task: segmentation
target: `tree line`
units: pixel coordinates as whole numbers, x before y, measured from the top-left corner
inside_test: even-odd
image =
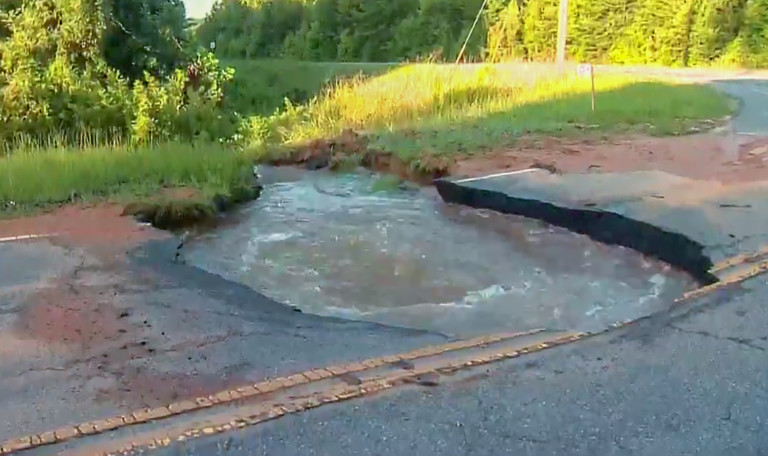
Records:
[[[318,61],[378,61],[451,60],[456,57],[483,1],[479,0],[220,0],[196,30],[196,39],[203,44],[215,43],[217,55],[229,58],[290,58]],[[718,65],[768,66],[768,0],[570,0],[568,54],[571,59],[598,63],[659,64],[675,66]],[[551,60],[555,54],[559,0],[488,0],[479,25],[468,44],[465,60],[479,61],[502,60]]]

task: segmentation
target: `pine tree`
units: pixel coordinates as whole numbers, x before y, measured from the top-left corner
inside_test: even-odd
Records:
[[[558,24],[559,8],[559,0],[528,0],[525,6],[523,25],[523,40],[528,58],[540,60],[550,60],[554,58],[556,46]]]
[[[745,13],[747,6],[747,0],[698,0],[691,31],[691,43],[690,59],[693,64],[710,64],[720,58],[729,46],[739,35],[745,20]]]
[[[638,0],[571,0],[569,16],[568,49],[570,56],[579,61],[586,62],[594,62],[605,61],[616,42],[627,27],[632,22],[637,6]]]
[[[523,45],[523,39],[522,35],[523,25],[520,2],[517,0],[511,0],[499,11],[494,8],[489,11],[488,18],[488,58],[498,61],[525,57],[525,49]]]

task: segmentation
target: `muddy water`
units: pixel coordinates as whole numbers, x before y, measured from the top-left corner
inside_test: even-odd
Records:
[[[194,239],[186,253],[187,262],[252,287],[272,298],[310,313],[432,330],[462,337],[497,330],[521,330],[539,327],[594,331],[612,323],[634,318],[665,308],[681,291],[695,287],[693,281],[685,275],[624,248],[595,244],[585,237],[522,218],[446,205],[428,190],[394,188],[367,174],[337,175],[280,171],[258,201],[241,211],[236,222]]]

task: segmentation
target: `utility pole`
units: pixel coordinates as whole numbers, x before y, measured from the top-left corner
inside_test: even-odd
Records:
[[[558,21],[557,50],[556,63],[562,66],[565,62],[566,56],[566,48],[568,24],[568,0],[560,0],[559,16]]]

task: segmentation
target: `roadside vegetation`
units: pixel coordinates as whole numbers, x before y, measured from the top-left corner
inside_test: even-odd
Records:
[[[374,167],[369,152],[399,159],[399,165],[431,176],[457,158],[512,146],[520,136],[635,132],[678,135],[711,124],[729,112],[728,102],[710,87],[598,74],[596,78],[596,110],[592,112],[590,79],[544,69],[521,72],[512,67],[488,65],[459,66],[441,63],[457,51],[480,5],[462,0],[381,1],[377,0],[261,0],[254,2],[223,0],[203,22],[188,23],[180,0],[136,0],[129,9],[121,0],[0,0],[3,17],[0,33],[0,215],[72,202],[108,199],[148,203],[130,206],[137,212],[164,213],[163,206],[178,208],[178,199],[193,200],[192,212],[205,212],[258,195],[252,188],[252,161],[298,162],[318,154],[342,169],[362,163]],[[549,27],[545,17],[552,6],[533,0],[491,1],[478,33],[469,42],[467,60],[507,58],[520,51],[525,58],[547,58],[550,38],[533,39]],[[518,25],[497,22],[517,16]],[[583,48],[576,33],[573,52]],[[625,0],[635,11],[642,2]],[[403,60],[418,60],[426,63],[394,63]],[[759,3],[745,2],[750,12]]]
[[[429,64],[404,66],[376,77],[360,77],[335,84],[304,105],[293,107],[269,119],[267,143],[293,143],[338,135],[344,128],[375,134],[382,145],[394,152],[400,149],[393,144],[418,141],[422,147],[442,153],[455,153],[450,144],[457,141],[467,146],[490,146],[526,134],[559,134],[588,129],[603,132],[633,130],[662,134],[681,134],[698,121],[712,120],[726,115],[729,109],[726,100],[712,88],[702,86],[650,80],[620,75],[598,75],[595,82],[597,110],[591,110],[591,83],[590,78],[567,74],[531,78],[489,65],[468,67]]]
[[[233,72],[221,67],[214,55],[193,48],[185,31],[186,18],[182,2],[175,0],[139,0],[127,8],[121,0],[25,0],[2,4],[2,39],[0,49],[0,211],[9,212],[55,204],[130,194],[144,197],[164,188],[188,186],[203,195],[236,193],[251,165],[226,143],[236,136],[240,124],[235,114],[223,108],[225,87]]]
[[[214,41],[220,57],[249,59],[286,58],[302,60],[358,62],[441,61],[454,62],[484,0],[222,0],[197,29],[197,38],[206,45]],[[581,62],[683,66],[731,65],[759,67],[768,65],[768,0],[569,0],[569,56]],[[551,60],[555,55],[559,0],[488,0],[479,24],[468,43],[464,57],[465,61]]]
[[[165,189],[185,187],[194,191],[184,195],[211,200],[218,195],[227,197],[249,186],[251,174],[251,163],[245,155],[216,144],[197,145],[171,142],[144,146],[126,147],[122,145],[72,148],[68,147],[20,150],[0,160],[0,201],[4,201],[7,209],[31,209],[53,203],[71,203],[113,196],[125,202],[137,197],[155,197]]]

